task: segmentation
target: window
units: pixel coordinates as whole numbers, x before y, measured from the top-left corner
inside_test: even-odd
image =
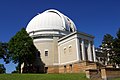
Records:
[[[64,54],[66,54],[66,48],[64,48]]]
[[[66,64],[64,67],[64,73],[66,73]]]
[[[45,56],[48,56],[48,51],[45,51]]]
[[[45,67],[45,73],[47,73],[48,69],[48,67]]]
[[[69,65],[70,69],[71,74],[72,72],[72,64]]]

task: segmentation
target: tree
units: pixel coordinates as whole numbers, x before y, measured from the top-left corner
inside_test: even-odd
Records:
[[[102,45],[100,46],[104,55],[103,54],[104,59],[103,57],[104,64],[108,65],[106,64],[111,63],[112,63],[112,59],[113,51],[112,52],[113,44],[113,39],[114,41],[113,36],[109,35],[111,34],[107,34],[105,35],[104,36],[102,41]]]
[[[114,39],[113,45],[113,49],[115,54],[113,59],[116,64],[120,64],[120,29],[119,29],[116,35],[118,36]]]
[[[35,46],[34,47],[33,41],[31,37],[29,37],[29,33],[28,35],[25,29],[26,28],[22,28],[21,30],[17,32],[15,36],[12,37],[8,43],[9,57],[10,55],[11,59],[14,63],[18,63],[19,69],[19,73],[21,70],[21,64],[24,63],[26,67],[27,66],[28,67],[32,65],[36,57],[36,54],[38,51]]]
[[[109,34],[105,34],[107,35],[104,35],[102,42],[102,47],[105,48],[112,48],[113,38],[114,37]]]
[[[7,72],[6,71],[6,70],[3,64],[0,64],[0,74],[3,73]]]
[[[116,34],[116,36],[118,37],[114,38],[109,34],[104,35],[102,43],[103,44],[99,47],[101,47],[102,53],[104,53],[104,59],[105,63],[107,61],[109,63],[110,63],[116,67],[120,67],[120,27],[118,31]]]
[[[9,44],[5,43],[0,42],[0,59],[5,59],[3,60],[7,63],[9,63],[9,59],[8,50],[8,45]]]
[[[9,63],[8,48],[8,44],[6,43],[4,43],[0,42],[0,59],[3,59],[5,61],[3,62]],[[0,73],[5,73],[6,71],[6,70],[3,64],[0,64]]]

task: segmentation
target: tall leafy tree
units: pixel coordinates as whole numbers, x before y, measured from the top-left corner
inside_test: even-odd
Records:
[[[8,55],[7,54],[8,52],[7,47],[7,43],[4,43],[0,42],[0,59],[3,59],[6,63],[10,62],[8,60]],[[3,64],[0,64],[0,73],[5,73],[6,71],[6,70]]]
[[[102,49],[104,56],[103,54],[104,59],[103,60],[105,65],[105,62],[110,63],[112,62],[112,58],[113,52],[112,54],[113,50],[112,52],[113,44],[113,39],[114,41],[113,36],[109,35],[111,34],[107,34],[105,35],[104,36],[102,41],[102,45],[100,46]],[[109,57],[109,62],[108,60]]]
[[[5,59],[3,60],[7,63],[9,62],[8,58],[9,60],[8,51],[8,45],[9,44],[0,42],[0,59]]]
[[[107,35],[104,35],[102,42],[102,47],[105,48],[112,48],[113,38],[114,37],[109,34],[105,34]]]
[[[0,64],[0,74],[3,73],[7,72],[6,71],[6,70],[3,64]]]
[[[23,63],[26,65],[24,66],[28,66],[32,65],[36,57],[36,53],[38,52],[36,48],[33,43],[33,41],[31,37],[28,36],[30,35],[26,32],[25,28],[23,28],[15,34],[16,35],[12,37],[8,43],[8,45],[9,55],[14,63],[18,63],[19,71],[21,71],[21,64]]]
[[[116,35],[118,36],[114,39],[113,45],[113,49],[115,54],[114,57],[114,61],[116,64],[120,64],[120,29],[119,29]]]

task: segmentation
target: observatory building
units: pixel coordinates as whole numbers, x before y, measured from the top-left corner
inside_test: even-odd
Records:
[[[41,60],[45,64],[44,69],[44,71],[47,73],[72,73],[70,72],[76,73],[86,69],[87,68],[88,68],[87,62],[88,63],[90,64],[96,62],[96,57],[94,47],[94,36],[92,36],[92,35],[77,31],[77,29],[73,21],[69,18],[60,12],[56,10],[52,9],[44,11],[44,12],[37,15],[28,23],[26,30],[30,37],[34,38],[33,39],[34,44],[39,51]],[[89,68],[93,68],[95,65],[91,64],[92,67],[89,66]]]

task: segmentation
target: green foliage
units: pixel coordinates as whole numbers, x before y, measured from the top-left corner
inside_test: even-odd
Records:
[[[120,39],[120,27],[117,33],[117,38]]]
[[[0,80],[88,80],[85,75],[86,74],[81,74],[83,73],[79,74],[4,74],[0,75]]]
[[[29,33],[28,35],[25,29],[26,28],[23,28],[18,32],[17,32],[15,36],[12,37],[8,43],[9,57],[10,55],[11,59],[14,63],[18,63],[19,67],[19,71],[20,69],[20,67],[23,62],[24,62],[25,65],[29,65],[32,64],[36,57],[37,50],[33,43],[33,41],[31,37],[29,37]]]
[[[8,45],[9,44],[5,43],[0,42],[0,59],[5,59],[3,60],[7,63],[9,63],[9,61],[8,50],[7,47],[8,49]]]
[[[110,79],[113,80],[120,80],[120,78],[113,78],[115,79]]]
[[[114,62],[117,62],[115,63],[120,64],[120,28],[117,33],[117,38],[114,39],[113,45],[113,49],[115,54],[114,58]]]
[[[15,70],[13,71],[11,72],[13,73],[19,73],[19,71]]]
[[[107,35],[104,35],[102,43],[102,47],[105,48],[112,48],[113,38],[114,37],[109,34],[105,34]]]
[[[109,59],[111,60],[107,63],[112,63],[113,61],[112,62],[113,50],[112,52],[113,44],[113,39],[114,41],[113,36],[109,35],[111,34],[107,34],[105,35],[104,36],[102,41],[102,45],[100,46],[104,55],[103,54],[103,58],[102,58],[104,62],[102,63],[105,64],[105,62],[106,62],[108,58],[108,53],[109,55]]]
[[[7,72],[6,71],[6,70],[3,64],[0,64],[0,74],[3,73]]]
[[[119,64],[120,64],[120,29],[119,29],[116,35],[118,36],[115,38],[114,38],[109,34],[104,35],[101,47],[102,47],[103,53],[105,54],[104,59],[106,62],[108,55],[107,57],[108,52],[110,54],[109,59],[110,57],[110,63]]]

